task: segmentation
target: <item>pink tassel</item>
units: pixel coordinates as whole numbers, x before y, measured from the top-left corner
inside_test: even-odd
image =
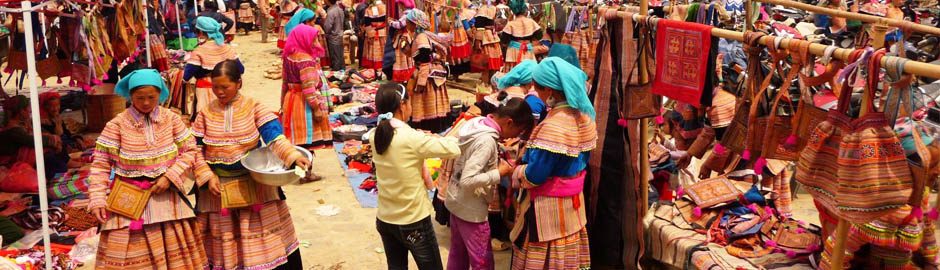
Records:
[[[808,249],[809,252],[813,252],[820,251],[821,249],[819,245],[815,243],[813,243],[809,245],[807,249]]]
[[[684,196],[685,190],[684,192],[684,187],[680,185],[677,189],[676,192],[676,197],[680,197]]]
[[[220,209],[220,215],[224,217],[226,217],[230,215],[229,210],[228,208],[224,208]]]
[[[927,217],[932,220],[938,220],[939,217],[940,219],[940,213],[937,208],[933,208],[932,210],[928,212]]]
[[[922,208],[918,206],[913,208],[911,213],[910,215],[917,218],[923,218],[924,214]]]
[[[260,213],[263,207],[263,204],[255,204],[251,206],[251,210],[255,213]]]
[[[109,78],[108,74],[106,72],[102,77],[101,79],[104,80],[108,80]]]
[[[798,225],[802,226],[806,226],[806,225],[805,221],[799,220],[797,221]]]
[[[138,231],[143,229],[143,220],[141,219],[140,219],[132,221],[129,225],[129,230],[134,231]]]
[[[764,206],[765,216],[768,218],[774,214],[774,209],[769,206]]]
[[[62,78],[60,77],[58,77],[57,80],[57,84],[62,84],[63,82]]]
[[[745,149],[742,154],[742,160],[743,160],[747,161],[751,159],[751,154],[749,150],[750,149]]]
[[[727,148],[726,148],[719,142],[715,144],[714,149],[714,153],[718,155],[723,155],[727,152]]]
[[[86,85],[82,85],[82,89],[87,92],[91,92],[92,90],[92,88],[90,86]]]
[[[798,257],[796,252],[791,250],[787,250],[786,252],[786,256],[791,259]]]
[[[655,123],[658,125],[660,125],[664,124],[665,121],[663,116],[661,115],[657,115],[655,118]]]
[[[4,69],[4,73],[13,73],[13,69],[11,67],[7,67]]]
[[[797,136],[794,134],[790,134],[786,139],[784,143],[786,145],[784,146],[790,147],[795,146],[797,143]]]
[[[621,118],[617,120],[617,124],[622,127],[626,127],[628,122],[627,121],[626,119],[622,118]]]
[[[76,85],[75,80],[71,80],[70,78],[69,85],[71,87],[75,87]]]
[[[47,84],[48,83],[44,80],[43,79],[42,85],[44,88]]]
[[[702,209],[699,207],[695,207],[693,210],[693,216],[696,218],[698,218],[702,216]]]
[[[92,82],[93,84],[98,85],[102,84],[102,81],[98,79],[93,79]]]
[[[806,230],[805,229],[800,227],[800,228],[795,229],[795,233],[800,234],[806,233]]]
[[[749,209],[754,213],[756,214],[760,212],[758,205],[754,203],[753,203],[749,205],[748,204],[748,209]]]
[[[755,161],[754,168],[755,174],[760,175],[762,175],[764,170],[764,168],[767,164],[767,162],[765,158],[764,157],[760,157]]]
[[[777,247],[777,243],[773,240],[767,240],[765,243],[766,246],[772,248],[773,248]]]

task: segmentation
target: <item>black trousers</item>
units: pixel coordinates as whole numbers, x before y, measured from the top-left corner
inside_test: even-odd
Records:
[[[301,258],[300,250],[298,249],[289,255],[287,259],[288,259],[286,263],[274,268],[274,270],[304,270]]]
[[[377,219],[376,224],[377,228],[382,240],[389,270],[401,270],[408,269],[408,253],[410,252],[420,270],[442,270],[443,266],[437,241],[430,215],[420,221],[406,225],[397,225],[386,223]]]
[[[332,40],[327,40],[327,45],[329,50],[329,54],[331,66],[331,71],[336,71],[345,69],[345,60],[344,55],[345,51],[343,47],[343,41],[341,40],[336,41]]]

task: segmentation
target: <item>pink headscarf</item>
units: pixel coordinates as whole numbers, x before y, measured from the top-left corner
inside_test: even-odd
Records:
[[[283,57],[285,58],[297,52],[302,52],[316,58],[323,57],[325,51],[321,44],[318,41],[319,30],[311,26],[301,24],[292,30],[288,37],[284,47]]]

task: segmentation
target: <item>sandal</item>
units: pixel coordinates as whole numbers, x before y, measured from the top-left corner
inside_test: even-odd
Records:
[[[509,242],[505,242],[497,239],[491,239],[491,246],[493,251],[503,251],[507,250],[511,248],[511,244]]]

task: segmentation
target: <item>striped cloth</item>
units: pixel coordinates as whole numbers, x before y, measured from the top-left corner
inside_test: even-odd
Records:
[[[332,142],[332,131],[328,123],[329,106],[322,73],[317,59],[302,53],[296,53],[287,58],[284,62],[282,109],[283,113],[280,118],[284,128],[284,135],[295,145],[299,145]],[[317,108],[311,107],[311,103],[317,104]]]
[[[835,206],[835,193],[838,182],[837,177],[838,167],[839,144],[842,140],[843,126],[847,123],[831,112],[828,119],[817,125],[809,135],[807,146],[800,154],[797,164],[796,179],[815,200],[817,204],[833,215],[838,215],[838,211]]]
[[[272,269],[287,262],[287,256],[297,250],[299,245],[288,207],[284,201],[278,200],[266,203],[258,212],[248,208],[239,209],[228,216],[222,216],[217,212],[201,213],[198,218],[199,224],[205,237],[205,249],[209,259],[209,269],[236,269],[251,270]]]
[[[190,219],[177,220],[145,225],[142,230],[132,231],[127,228],[116,230],[102,231],[98,245],[95,269],[103,270],[150,269],[204,269],[207,265],[206,253],[203,247],[203,236],[198,228],[195,217]]]
[[[63,174],[57,174],[51,181],[48,189],[48,193],[51,199],[55,200],[68,198],[88,192],[89,184],[88,180],[89,170],[82,169],[80,170],[73,170]]]
[[[588,116],[571,107],[559,107],[550,111],[543,122],[534,128],[526,147],[539,149],[576,158],[583,152],[589,152],[597,146],[597,130],[594,121]]]
[[[227,60],[234,60],[239,58],[233,47],[227,44],[219,45],[214,42],[205,42],[197,47],[186,56],[186,63],[201,67],[208,70],[212,70],[220,62]]]
[[[477,45],[472,48],[477,51],[474,51],[473,54],[482,54],[486,56],[488,60],[487,63],[487,70],[494,71],[500,70],[504,64],[504,59],[499,37],[496,34],[492,28],[476,28],[472,30],[474,41]]]
[[[513,256],[511,269],[516,270],[568,269],[578,269],[583,270],[590,269],[591,262],[590,257],[590,251],[587,230],[583,228],[575,233],[565,237],[549,241],[541,242],[532,242],[526,241],[522,249],[513,247]]]

